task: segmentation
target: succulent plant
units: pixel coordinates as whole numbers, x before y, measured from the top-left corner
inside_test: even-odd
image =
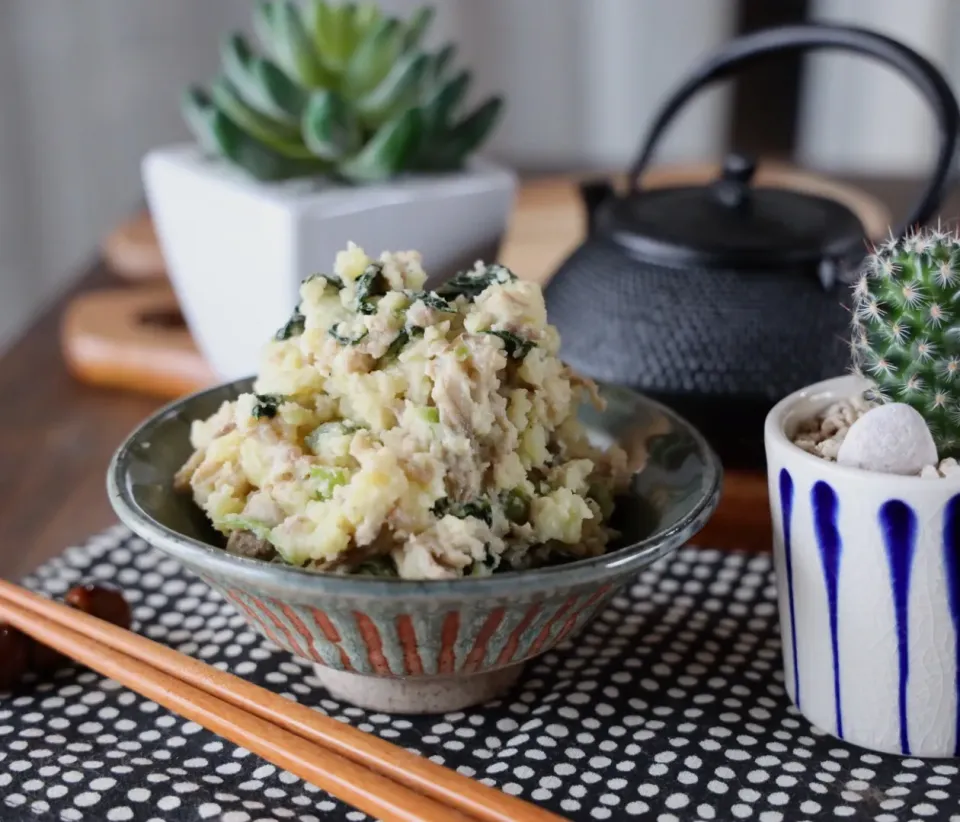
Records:
[[[433,53],[422,49],[422,39],[433,17],[433,8],[424,6],[406,21],[384,15],[375,5],[331,5],[321,0],[262,0],[254,7],[255,30],[267,56],[262,56],[238,33],[227,38],[221,48],[221,73],[207,91],[193,86],[184,95],[182,113],[204,152],[224,159],[263,181],[325,175],[356,183],[384,180],[403,172],[453,170],[481,145],[496,124],[504,102],[493,96],[465,115],[457,116],[471,81],[470,72],[451,70],[456,48],[451,44]]]
[[[926,420],[942,458],[960,455],[960,239],[956,234],[939,231],[914,231],[901,238],[892,238],[869,256],[854,291],[852,352],[855,370],[873,383],[867,397],[880,402],[904,402],[916,408]]]

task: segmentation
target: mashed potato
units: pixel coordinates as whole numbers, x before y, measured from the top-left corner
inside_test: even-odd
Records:
[[[228,536],[228,551],[324,571],[441,579],[531,567],[603,553],[612,534],[607,524],[613,497],[625,480],[625,455],[617,448],[603,454],[590,446],[575,415],[583,390],[598,401],[592,384],[575,376],[558,358],[559,337],[547,319],[540,286],[519,280],[504,266],[479,264],[433,291],[422,291],[426,277],[416,252],[385,253],[376,261],[352,244],[337,256],[333,272],[304,280],[297,310],[268,346],[253,391],[223,405],[211,418],[193,423],[190,440],[195,451],[176,477],[179,488],[190,492],[218,530]]]

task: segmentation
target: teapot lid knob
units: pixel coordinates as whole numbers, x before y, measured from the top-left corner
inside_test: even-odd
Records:
[[[721,179],[725,181],[738,182],[744,184],[749,184],[754,176],[758,165],[754,159],[745,155],[733,152],[729,154],[724,158]]]
[[[730,153],[724,159],[720,178],[715,185],[715,191],[720,201],[725,205],[732,208],[742,206],[749,194],[749,188],[758,166],[754,159],[738,153]]]

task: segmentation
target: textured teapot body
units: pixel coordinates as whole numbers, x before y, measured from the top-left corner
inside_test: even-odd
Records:
[[[695,394],[706,397],[739,396],[773,401],[805,385],[845,372],[849,359],[849,295],[844,287],[825,292],[814,277],[804,270],[744,271],[733,269],[681,269],[633,260],[608,240],[601,238],[587,241],[564,262],[546,291],[547,313],[562,333],[564,358],[576,368],[598,379],[625,384],[645,392],[672,395]]]
[[[803,270],[745,271],[729,269],[676,268],[634,260],[608,238],[590,238],[564,262],[545,291],[548,315],[562,335],[562,357],[578,371],[599,380],[626,385],[670,404],[701,428],[729,466],[759,464],[763,445],[757,433],[767,411],[780,398],[806,385],[844,373],[849,362],[847,288],[824,291],[814,274]]]

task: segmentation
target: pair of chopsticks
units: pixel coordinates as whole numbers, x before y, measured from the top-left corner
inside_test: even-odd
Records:
[[[151,640],[31,592],[14,584],[0,580],[0,618],[37,640],[313,784],[354,807],[386,822],[461,822],[557,822],[560,817],[466,777],[408,751]]]

